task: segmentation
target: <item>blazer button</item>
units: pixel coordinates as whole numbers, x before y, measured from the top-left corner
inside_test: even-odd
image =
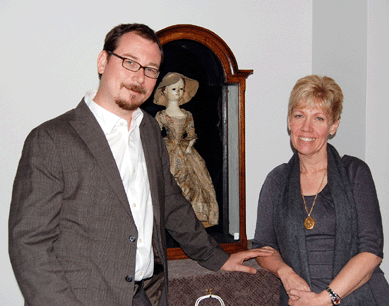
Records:
[[[136,241],[136,237],[134,236],[130,236],[129,238],[130,242],[135,242]]]
[[[126,281],[128,282],[132,282],[133,278],[131,276],[127,275],[125,278]]]

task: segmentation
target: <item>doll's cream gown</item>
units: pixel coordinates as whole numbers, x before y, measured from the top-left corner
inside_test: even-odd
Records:
[[[165,128],[167,135],[164,139],[170,158],[170,170],[181,189],[184,196],[191,204],[199,220],[207,227],[218,224],[218,219],[219,211],[213,184],[204,160],[193,146],[190,153],[185,153],[190,141],[197,138],[195,131],[193,118],[192,114],[188,111],[181,109],[185,116],[179,117],[175,117],[169,116],[165,110],[158,112],[155,117],[159,124],[161,129]]]

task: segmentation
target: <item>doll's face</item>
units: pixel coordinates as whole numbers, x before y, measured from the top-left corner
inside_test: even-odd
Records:
[[[181,78],[179,81],[174,84],[167,86],[164,92],[166,97],[168,101],[178,101],[183,97],[184,91],[184,82]]]

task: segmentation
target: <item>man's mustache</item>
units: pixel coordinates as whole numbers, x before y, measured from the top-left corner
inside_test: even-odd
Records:
[[[146,91],[142,86],[138,85],[130,85],[122,83],[121,84],[121,88],[123,88],[123,87],[127,89],[141,94],[145,94],[146,92]]]

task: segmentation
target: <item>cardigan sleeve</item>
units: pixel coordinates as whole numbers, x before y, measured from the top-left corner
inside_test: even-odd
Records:
[[[276,191],[278,189],[277,182],[277,174],[282,166],[282,164],[269,173],[261,189],[258,202],[256,227],[255,234],[253,242],[253,248],[259,248],[264,246],[268,246],[272,247],[277,250],[279,249],[274,229],[273,222],[273,207],[275,199]]]
[[[360,252],[370,252],[382,258],[383,256],[383,237],[382,220],[375,186],[370,169],[366,163],[357,158],[345,155],[342,159],[348,174],[354,197],[358,218],[358,243]]]

